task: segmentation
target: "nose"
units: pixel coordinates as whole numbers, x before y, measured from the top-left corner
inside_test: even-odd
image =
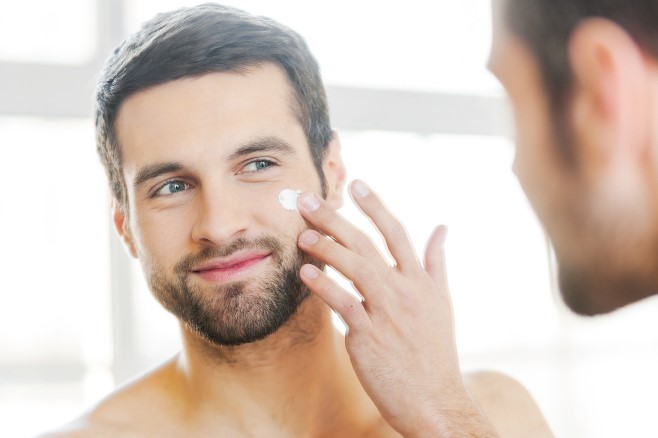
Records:
[[[248,223],[247,203],[239,197],[235,190],[206,190],[201,192],[196,201],[195,210],[196,216],[192,230],[192,239],[199,244],[206,246],[216,246],[223,245],[235,239],[247,229]]]

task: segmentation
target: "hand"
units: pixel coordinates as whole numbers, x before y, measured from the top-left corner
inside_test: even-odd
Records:
[[[447,229],[441,225],[434,231],[427,244],[424,267],[420,262],[403,226],[385,207],[378,197],[363,182],[355,181],[349,186],[353,201],[381,232],[395,265],[391,266],[368,237],[329,207],[316,194],[304,193],[298,203],[302,217],[331,239],[313,230],[306,230],[300,236],[298,244],[302,250],[336,269],[352,282],[363,300],[347,292],[314,265],[303,265],[300,274],[303,282],[341,316],[347,327],[346,347],[359,380],[388,423],[405,436],[451,436],[447,431],[456,430],[460,436],[496,436],[470,399],[460,372],[454,334],[453,313],[447,286],[443,246]],[[470,426],[474,434],[464,434]]]

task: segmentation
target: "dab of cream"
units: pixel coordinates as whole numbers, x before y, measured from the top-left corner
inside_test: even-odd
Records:
[[[283,189],[279,194],[278,198],[280,203],[286,210],[293,211],[297,211],[297,201],[298,197],[302,192],[301,190]]]

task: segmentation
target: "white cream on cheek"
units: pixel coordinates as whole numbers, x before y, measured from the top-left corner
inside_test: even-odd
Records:
[[[279,194],[278,198],[279,202],[283,207],[285,209],[289,211],[297,211],[297,198],[302,192],[301,190],[283,189]]]

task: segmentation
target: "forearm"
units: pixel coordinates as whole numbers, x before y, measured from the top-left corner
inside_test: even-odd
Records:
[[[430,437],[443,438],[495,438],[500,437],[485,415],[476,405],[467,393],[459,397],[453,398],[449,404],[428,409],[411,422],[412,427],[408,432],[401,432],[405,438],[426,438]]]

